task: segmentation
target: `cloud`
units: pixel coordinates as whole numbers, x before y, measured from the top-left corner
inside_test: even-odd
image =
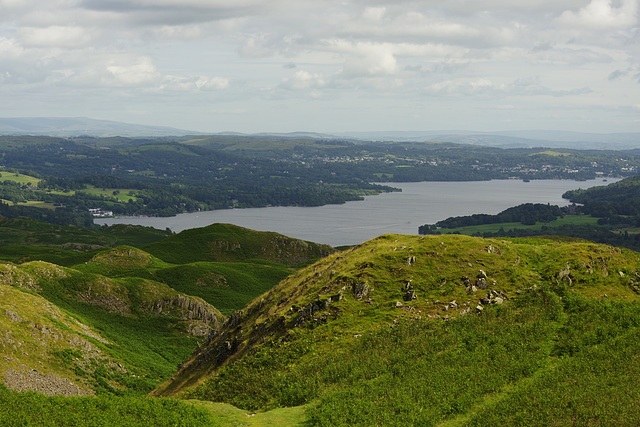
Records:
[[[153,63],[152,59],[148,57],[142,57],[137,59],[134,63],[124,64],[112,64],[107,66],[106,69],[108,75],[107,84],[118,86],[146,86],[158,82],[161,76]]]
[[[581,9],[577,12],[567,10],[558,18],[558,22],[562,25],[593,30],[612,30],[629,28],[637,24],[638,0],[621,0],[620,7],[615,7],[613,0],[592,0],[589,4]]]
[[[230,79],[219,77],[213,77],[199,76],[195,77],[175,76],[164,76],[159,89],[164,90],[193,91],[215,91],[227,89],[230,85]]]
[[[23,45],[29,47],[40,47],[67,48],[87,46],[91,43],[92,37],[86,29],[76,26],[50,26],[43,28],[37,28],[31,27],[21,28],[17,33],[18,38]]]
[[[342,41],[336,41],[335,44],[338,50],[344,52],[346,59],[344,63],[343,70],[344,75],[348,77],[371,76],[390,75],[394,74],[397,68],[397,62],[393,52],[392,46],[388,44],[364,43],[349,44]]]
[[[361,105],[373,111],[375,105],[425,103],[425,95],[449,104],[452,112],[462,108],[468,98],[518,108],[527,101],[542,109],[555,107],[550,98],[564,97],[573,102],[629,105],[631,99],[640,99],[640,85],[631,84],[623,91],[624,83],[639,81],[638,0],[540,0],[524,2],[505,0],[295,0],[0,0],[0,97],[31,90],[32,99],[41,98],[40,105],[60,106],[60,99],[76,97],[99,110],[107,98],[116,112],[122,103],[132,110],[159,112],[171,105],[184,111],[184,116],[198,117],[202,111],[243,109],[268,111],[264,120],[285,109],[301,111],[312,96],[340,100],[356,112]],[[83,110],[78,103],[70,103],[68,110]],[[204,98],[215,104],[198,105]],[[282,108],[271,108],[274,98]],[[335,110],[322,112],[330,118]]]
[[[326,84],[325,78],[321,74],[317,74],[311,73],[303,70],[299,70],[295,72],[294,77],[287,78],[280,84],[280,88],[291,90],[298,90],[316,88],[323,88]]]
[[[613,81],[618,80],[627,75],[629,74],[625,71],[619,70],[617,70],[609,74],[608,79],[609,81]]]
[[[501,97],[543,96],[560,97],[586,95],[593,92],[590,88],[586,87],[567,89],[554,89],[544,86],[538,76],[520,78],[510,82],[502,83],[496,82],[488,78],[483,78],[456,80],[446,80],[435,83],[425,88],[424,94],[432,96],[462,96]]]

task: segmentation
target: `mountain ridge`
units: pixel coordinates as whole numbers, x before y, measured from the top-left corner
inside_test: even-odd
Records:
[[[357,141],[413,142],[434,141],[506,148],[523,148],[540,147],[586,149],[602,149],[603,144],[611,149],[621,150],[640,149],[640,132],[589,133],[584,132],[557,130],[474,131],[466,130],[390,131],[357,131],[323,132],[302,131],[290,132],[269,132],[247,133],[231,131],[213,132],[206,132],[180,129],[166,126],[153,126],[81,117],[16,117],[14,118],[0,118],[0,135],[43,135],[61,137],[78,137],[82,136],[103,137],[130,137],[134,138],[153,137],[181,137],[191,135],[250,136],[254,137],[275,138],[342,139]]]

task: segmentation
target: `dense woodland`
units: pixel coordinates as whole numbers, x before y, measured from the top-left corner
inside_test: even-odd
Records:
[[[169,216],[183,212],[240,207],[289,206],[316,206],[360,199],[364,195],[394,190],[389,186],[374,183],[390,182],[507,179],[589,179],[598,176],[629,176],[636,173],[640,164],[640,155],[615,151],[552,151],[541,148],[523,149],[503,149],[445,143],[396,143],[220,136],[174,139],[80,138],[70,139],[26,136],[16,137],[0,136],[0,166],[4,171],[31,177],[39,182],[19,182],[14,179],[0,178],[0,198],[10,205],[45,203],[47,207],[62,211],[58,216],[25,209],[8,215],[27,215],[62,224],[87,224],[87,209],[99,208],[121,215],[146,215]]]

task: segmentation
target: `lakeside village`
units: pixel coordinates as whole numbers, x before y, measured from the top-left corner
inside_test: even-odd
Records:
[[[89,208],[88,211],[96,218],[101,218],[112,217],[114,216],[113,212],[108,210],[104,210],[100,208]]]

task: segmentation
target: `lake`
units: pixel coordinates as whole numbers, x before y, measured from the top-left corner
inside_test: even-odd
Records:
[[[385,233],[408,234],[417,234],[419,225],[434,223],[452,216],[461,216],[479,213],[496,214],[510,207],[529,202],[565,206],[569,202],[560,196],[568,190],[608,184],[619,180],[610,178],[585,181],[555,180],[535,180],[528,182],[517,180],[501,180],[470,182],[437,182],[385,183],[403,190],[401,192],[387,193],[367,197],[362,201],[347,202],[341,205],[327,205],[319,207],[275,207],[219,210],[182,214],[172,217],[131,217],[96,219],[95,223],[108,225],[122,223],[149,226],[161,229],[168,228],[175,232],[191,228],[202,227],[215,223],[228,223],[261,231],[273,231],[295,238],[336,246],[358,244]]]

